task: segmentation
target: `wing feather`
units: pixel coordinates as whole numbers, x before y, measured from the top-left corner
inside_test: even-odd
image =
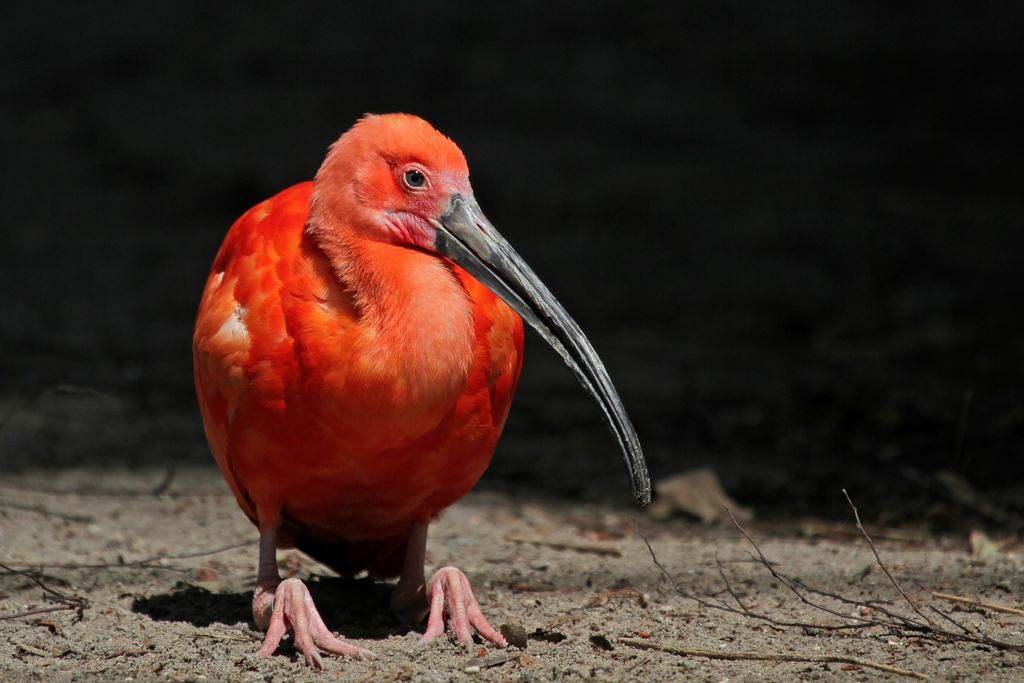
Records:
[[[214,262],[201,299],[193,337],[194,377],[208,441],[220,467],[242,508],[253,521],[257,523],[257,511],[231,461],[227,436],[237,410],[254,377],[249,369],[254,353],[266,353],[254,340],[249,327],[258,324],[261,340],[268,337],[281,344],[285,337],[283,319],[276,322],[266,309],[281,309],[278,302],[266,302],[267,297],[277,297],[276,268],[280,259],[280,249],[274,248],[274,241],[292,235],[296,241],[301,234],[307,211],[311,183],[303,183],[257,205],[238,219],[229,231]]]

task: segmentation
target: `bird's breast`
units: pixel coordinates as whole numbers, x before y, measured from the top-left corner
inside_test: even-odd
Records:
[[[447,263],[433,255],[418,250],[384,244],[365,245],[358,255],[360,273],[354,267],[339,268],[311,249],[299,268],[306,269],[313,296],[299,296],[285,302],[285,317],[290,339],[283,342],[294,344],[300,364],[289,398],[306,415],[316,416],[318,425],[332,430],[350,447],[371,452],[397,447],[416,440],[435,427],[450,412],[467,387],[474,365],[474,312],[466,289]],[[337,279],[339,270],[346,279]]]

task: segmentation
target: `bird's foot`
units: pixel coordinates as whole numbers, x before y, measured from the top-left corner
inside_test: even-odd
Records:
[[[335,637],[322,620],[304,583],[295,577],[283,580],[275,587],[259,586],[254,596],[253,609],[257,627],[267,630],[264,642],[256,654],[261,657],[273,654],[282,638],[289,629],[294,630],[294,642],[309,664],[318,668],[324,668],[320,650],[342,655],[349,655],[359,658],[373,658],[376,654],[367,649],[347,643]]]
[[[426,585],[426,598],[429,603],[429,615],[426,631],[419,642],[426,643],[443,634],[445,627],[445,614],[449,616],[449,623],[457,641],[467,647],[472,645],[472,629],[499,647],[504,647],[508,644],[505,639],[485,618],[473,593],[468,579],[462,571],[454,567],[448,566],[437,570]]]

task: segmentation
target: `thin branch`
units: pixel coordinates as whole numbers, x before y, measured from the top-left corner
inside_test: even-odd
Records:
[[[8,641],[26,653],[42,657],[52,657],[51,653],[36,647],[25,644],[11,637]]]
[[[916,613],[927,622],[929,626],[936,628],[935,623],[921,611],[915,603],[906,593],[891,573],[881,558],[871,538],[864,529],[857,510],[845,488],[843,488],[842,492],[854,513],[857,528],[860,529],[875,557],[877,563],[889,579],[893,585]]]
[[[805,662],[814,663],[838,663],[864,667],[920,680],[929,680],[929,675],[851,656],[823,654],[819,655],[777,654],[751,652],[721,651],[672,647],[635,639],[620,637],[619,642],[639,649],[654,650],[685,657],[700,657],[717,660],[746,661]]]
[[[57,512],[49,510],[41,505],[32,505],[10,502],[0,502],[0,508],[11,509],[39,514],[44,516],[55,517],[67,521],[79,523],[90,523],[94,521],[93,517],[86,515],[81,515]]]
[[[942,611],[931,605],[928,608],[942,618],[948,621],[963,632],[964,634],[973,635],[973,631],[968,627],[953,619],[952,616]]]
[[[784,575],[767,559],[754,539],[747,533],[730,512],[734,525],[752,545],[758,554],[750,556],[769,571],[773,577],[792,592],[806,605],[840,618],[842,623],[826,625],[820,624],[784,622],[751,610],[745,611],[723,602],[715,602],[690,594],[681,589],[670,573],[658,560],[650,543],[640,531],[635,521],[636,532],[645,543],[654,563],[669,579],[676,593],[705,607],[760,620],[779,627],[796,627],[818,631],[862,629],[877,626],[890,629],[896,635],[905,635],[906,630],[920,637],[942,642],[969,642],[988,646],[1011,652],[1024,653],[1024,645],[1001,641],[981,633],[976,633],[939,610],[931,609],[964,632],[958,633],[943,629],[927,618],[922,622],[882,606],[878,601],[854,600],[809,586],[798,579]],[[864,605],[870,603],[874,611],[887,618],[869,617],[844,614],[807,598],[805,593],[816,595],[848,605]],[[882,562],[876,550],[876,559]]]
[[[13,614],[5,615],[0,616],[0,621],[9,620],[53,612],[68,610],[76,610],[78,606],[66,605],[63,605],[54,607],[33,609]]]
[[[67,609],[77,611],[79,620],[83,615],[84,610],[90,603],[85,597],[66,595],[48,586],[33,572],[15,569],[0,562],[0,568],[12,574],[23,576],[31,580],[55,601],[61,603],[62,607],[43,608],[28,610],[12,615],[5,615],[2,619],[6,620]]]
[[[535,536],[513,535],[505,536],[505,540],[516,543],[525,543],[553,548],[560,550],[572,550],[587,553],[591,553],[616,557],[622,557],[622,552],[620,549],[604,545],[559,541],[555,541]]]
[[[975,635],[959,624],[956,625],[967,633],[963,634],[956,633],[942,629],[926,618],[927,623],[923,623],[880,606],[876,604],[873,609],[897,621],[889,621],[878,619],[865,620],[856,616],[846,617],[860,621],[869,621],[874,625],[884,626],[895,630],[904,629],[914,631],[922,637],[955,642],[972,642],[1014,652],[1024,652],[1024,646],[995,639],[983,634]],[[755,546],[764,565],[771,573],[788,586],[797,585],[810,592],[837,600],[847,604],[863,604],[862,602],[851,600],[842,596],[811,588],[801,582],[782,575],[769,564],[752,539],[733,517],[734,524],[747,539]],[[833,614],[840,614],[822,607],[805,600],[806,603]],[[955,623],[950,616],[946,618]]]
[[[864,619],[872,624],[892,628],[904,628],[917,631],[926,631],[932,628],[928,624],[917,621],[884,606],[892,604],[890,601],[878,599],[851,599],[839,594],[822,590],[809,585],[797,578],[787,577],[793,584],[810,593],[831,599],[845,605],[856,606],[871,606],[873,610],[885,616],[895,620],[900,623],[889,622],[881,619]]]
[[[734,525],[756,549],[762,565],[785,585],[800,597],[802,601],[809,605],[845,619],[854,619],[865,624],[883,626],[888,628],[907,629],[926,634],[931,631],[941,631],[930,623],[917,621],[893,610],[883,607],[880,600],[869,601],[876,612],[896,621],[894,622],[876,618],[867,618],[854,615],[846,615],[818,604],[806,599],[796,588],[800,588],[808,593],[821,596],[848,605],[857,606],[866,605],[868,601],[850,599],[838,594],[811,587],[799,579],[781,575],[765,557],[756,543],[734,517],[732,517]],[[853,624],[847,624],[845,628],[853,627]]]
[[[726,575],[721,561],[716,551],[715,556],[719,575],[722,579],[728,592],[739,607],[745,614],[749,614],[753,611],[746,606],[738,595],[733,589],[730,580]]]
[[[685,594],[680,589],[676,581],[669,571],[663,566],[657,558],[655,553],[650,543],[644,534],[641,532],[637,521],[633,519],[635,531],[645,544],[651,556],[653,562],[663,573],[669,580],[676,592]]]
[[[53,564],[38,562],[19,562],[16,566],[29,567],[43,567],[61,569],[102,569],[125,568],[162,569],[164,570],[184,572],[191,571],[188,569],[163,565],[164,561],[196,558],[219,553],[238,548],[255,545],[259,542],[256,539],[234,543],[213,549],[177,555],[159,555],[131,562],[99,563],[90,564],[78,563]],[[22,573],[1,564],[0,566],[16,573]]]
[[[147,563],[157,561],[161,559],[168,560],[188,559],[210,555],[234,549],[258,544],[258,539],[252,539],[250,540],[238,542],[213,549],[177,555],[171,555],[157,556],[139,561],[141,563]]]
[[[252,642],[254,638],[247,636],[224,634],[219,634],[196,633],[179,636],[182,638],[189,638],[193,640],[196,640],[205,638],[219,640],[225,640],[243,642]]]
[[[5,564],[0,563],[0,568],[10,573],[26,577],[35,583],[45,592],[51,595],[57,600],[66,604],[79,604],[85,601],[83,597],[67,596],[52,588],[46,585],[37,575],[32,572],[15,569]]]
[[[723,564],[716,551],[715,556],[718,567],[718,572],[724,583],[727,591],[732,597],[739,607],[743,614],[747,615],[748,617],[759,618],[760,616],[747,606],[733,589],[730,581],[728,577],[725,573]],[[768,621],[768,626],[777,631],[784,631],[783,627],[777,624],[772,621]]]
[[[809,606],[845,620],[851,619],[874,626],[877,620],[844,614],[833,609],[810,600],[797,588],[802,587],[808,591],[807,587],[778,572],[765,556],[758,545],[739,523],[727,506],[726,510],[736,527],[755,549],[762,565],[781,583],[785,586],[805,604]],[[813,591],[826,597],[834,597],[817,591]],[[813,628],[821,628],[819,625]]]
[[[1024,610],[1014,608],[992,603],[981,602],[970,598],[942,593],[933,591],[931,594],[935,597],[941,599],[956,603],[964,604],[990,610],[1022,616],[1024,616]]]
[[[755,619],[765,622],[776,628],[792,627],[797,628],[811,628],[824,631],[832,630],[868,628],[877,624],[868,620],[860,624],[841,623],[837,624],[813,624],[801,622],[791,622],[781,621],[771,617],[751,611],[747,612],[720,601],[713,601],[687,592],[680,588],[674,578],[659,561],[648,539],[640,530],[636,520],[633,520],[636,534],[643,540],[655,565],[664,573],[671,583],[675,592],[685,598],[693,601],[704,607]]]

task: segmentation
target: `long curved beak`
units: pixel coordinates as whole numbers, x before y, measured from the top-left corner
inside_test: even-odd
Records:
[[[573,371],[580,382],[598,402],[620,446],[629,474],[635,499],[641,507],[650,502],[651,490],[647,468],[637,436],[603,364],[586,337],[568,313],[536,275],[484,216],[475,199],[454,194],[446,211],[434,225],[437,230],[435,250],[463,268],[503,300],[535,329],[555,350]]]

